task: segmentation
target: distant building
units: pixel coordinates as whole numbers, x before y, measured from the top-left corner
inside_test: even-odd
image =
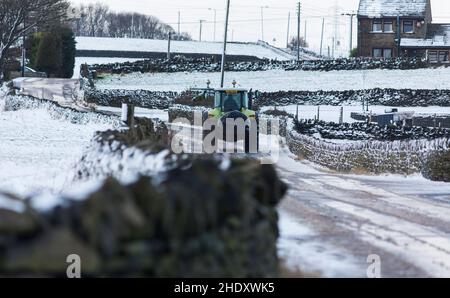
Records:
[[[430,0],[360,0],[358,15],[358,56],[362,57],[389,58],[402,56],[409,57],[426,57],[431,63],[448,63],[450,50],[450,24],[432,24],[432,13]]]

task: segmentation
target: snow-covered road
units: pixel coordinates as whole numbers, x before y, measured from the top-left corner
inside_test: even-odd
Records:
[[[381,277],[450,277],[450,183],[430,182],[421,177],[343,175],[318,168],[306,162],[294,161],[285,150],[277,165],[281,176],[288,184],[290,188],[287,198],[280,207],[281,217],[280,223],[281,237],[279,244],[280,254],[291,268],[330,277],[366,277],[368,255],[376,254],[381,257]]]

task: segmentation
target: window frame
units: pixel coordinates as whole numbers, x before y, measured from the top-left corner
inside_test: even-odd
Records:
[[[393,58],[394,50],[391,48],[373,48],[372,51],[372,58],[383,59],[389,59]],[[376,56],[375,53],[376,51],[380,51],[380,56]],[[389,51],[390,51],[390,57],[386,57],[386,52]]]
[[[402,33],[407,34],[414,34],[415,32],[414,20],[410,19],[405,19],[407,20],[402,20]],[[409,22],[411,23],[411,26],[412,30],[410,31],[406,31],[405,28],[405,23],[406,23]]]
[[[383,58],[383,48],[373,48],[372,51],[372,57],[375,58]],[[378,56],[375,55],[376,50],[377,51],[380,51],[380,55]]]
[[[384,33],[394,33],[394,20],[390,19],[385,19],[387,20],[383,20],[383,22],[382,29]],[[386,30],[386,24],[390,24],[391,30]]]
[[[383,19],[373,19],[372,22],[372,32],[375,33],[383,33]],[[375,30],[375,24],[379,24],[380,28],[380,30]]]
[[[438,63],[439,61],[439,51],[437,50],[429,50],[428,53],[428,61],[432,63]],[[435,58],[436,59],[431,59],[432,54]]]
[[[393,52],[392,48],[384,48],[383,50],[382,57],[383,55],[383,59],[392,59],[393,57]],[[386,52],[389,51],[390,51],[390,57],[386,57]]]
[[[438,54],[438,62],[441,63],[449,63],[449,51],[443,50],[439,50],[437,56]],[[441,57],[442,53],[445,58],[442,60],[441,61]]]

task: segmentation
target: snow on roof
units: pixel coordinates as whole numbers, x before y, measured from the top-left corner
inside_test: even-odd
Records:
[[[361,16],[374,17],[391,16],[389,17],[400,15],[400,16],[419,17],[425,17],[427,12],[428,0],[360,0],[358,15]]]
[[[426,39],[408,38],[403,38],[401,41],[401,47],[415,47],[422,48],[420,47],[431,48],[450,47],[450,24],[428,24],[427,35]]]
[[[77,50],[113,51],[134,52],[150,52],[167,53],[168,41],[164,40],[137,39],[121,38],[107,38],[85,37],[76,37],[77,46]],[[289,54],[253,43],[229,43],[227,49],[227,54],[232,55],[254,56],[261,58],[284,60],[289,60],[293,57]],[[219,42],[178,41],[171,41],[171,51],[174,53],[183,53],[188,54],[192,53],[207,54],[222,54],[223,47],[223,43]]]

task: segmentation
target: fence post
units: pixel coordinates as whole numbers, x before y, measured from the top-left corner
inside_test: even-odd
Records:
[[[319,104],[317,111],[317,121],[320,121],[320,106]]]
[[[344,107],[340,107],[340,111],[339,124],[343,124],[344,121],[343,120]]]
[[[133,128],[134,126],[134,105],[132,104],[126,103],[122,103],[122,112],[121,119],[122,123],[130,128]]]
[[[299,118],[299,106],[297,103],[296,110],[296,119],[298,122]]]

